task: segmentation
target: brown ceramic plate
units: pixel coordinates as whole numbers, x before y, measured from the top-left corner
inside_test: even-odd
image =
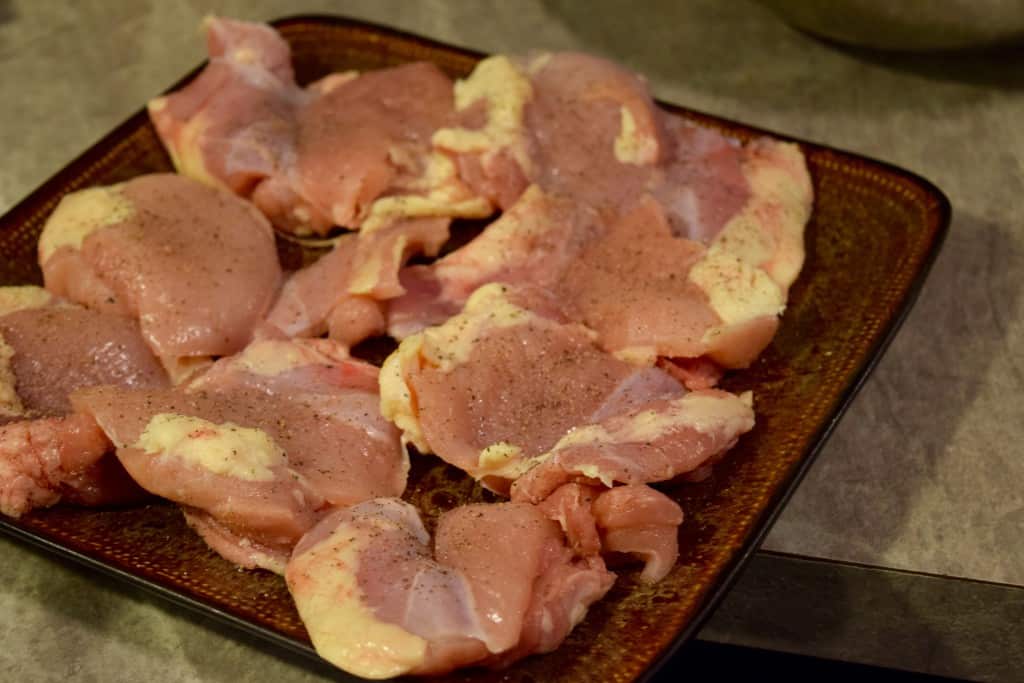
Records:
[[[652,588],[638,584],[631,569],[624,569],[615,587],[556,652],[521,662],[507,672],[468,671],[452,675],[449,680],[498,681],[575,680],[625,681],[645,678],[697,629],[762,537],[905,316],[945,235],[950,213],[948,200],[926,180],[891,166],[810,143],[801,143],[813,178],[816,204],[806,235],[807,263],[792,291],[779,333],[755,367],[726,378],[726,389],[754,391],[759,422],[705,482],[665,487],[686,511],[678,565],[667,578]],[[2,523],[5,531],[112,574],[294,650],[314,654],[281,578],[262,572],[240,572],[208,550],[188,529],[174,506],[155,504],[137,509],[106,512],[60,507]],[[88,186],[118,182],[143,173],[171,170],[170,163],[142,110],[56,174],[0,220],[0,284],[40,283],[35,241],[46,218],[62,195]],[[392,30],[337,18],[302,16],[274,23],[292,45],[296,73],[304,83],[336,70],[377,68],[412,60],[432,60],[455,77],[468,73],[481,55]],[[416,458],[407,497],[422,508],[429,520],[448,507],[485,497],[465,476],[432,458]],[[671,106],[679,114],[746,140],[764,131]]]

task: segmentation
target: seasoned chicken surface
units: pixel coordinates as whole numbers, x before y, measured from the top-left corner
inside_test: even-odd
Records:
[[[0,513],[17,518],[35,508],[47,507],[61,501],[97,506],[137,502],[146,495],[127,475],[112,454],[112,446],[90,417],[71,414],[70,393],[81,388],[107,384],[128,387],[167,387],[168,376],[146,344],[135,319],[86,309],[53,296],[41,287],[0,287],[0,440]]]
[[[367,501],[327,517],[298,544],[285,572],[288,585],[319,654],[329,661],[354,674],[369,678],[385,678],[407,673],[438,674],[466,665],[505,665],[528,654],[553,650],[585,615],[587,607],[606,593],[615,578],[598,558],[575,559],[558,527],[533,506],[513,503],[462,506],[441,516],[433,546],[414,506],[393,498]]]
[[[39,259],[47,290],[92,309],[137,318],[145,341],[170,370],[177,370],[201,359],[238,352],[251,340],[255,329],[270,308],[282,278],[271,226],[250,204],[228,193],[170,173],[141,176],[120,185],[84,190],[65,197],[45,225],[39,244]]]
[[[92,416],[117,447],[117,456],[134,479],[148,491],[186,506],[189,521],[214,549],[244,566],[257,566],[281,573],[291,548],[328,510],[381,496],[398,496],[404,491],[409,463],[394,428],[378,413],[377,368],[351,359],[330,340],[256,341],[240,354],[217,361],[205,374],[172,390],[146,391],[106,387],[78,392],[74,397],[76,409]],[[241,563],[239,558],[254,547],[262,549]]]

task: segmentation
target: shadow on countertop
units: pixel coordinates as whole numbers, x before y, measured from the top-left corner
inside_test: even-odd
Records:
[[[1000,483],[998,453],[945,465],[950,456],[949,445],[989,376],[993,359],[1007,356],[1008,323],[1013,320],[1021,298],[1024,256],[1005,228],[974,215],[956,213],[946,241],[916,305],[869,382],[865,386],[772,531],[766,544],[769,549],[868,563],[879,563],[897,538],[903,547],[913,547],[919,566],[943,566],[953,575],[984,577],[996,575],[1014,576],[1024,570],[1024,547],[998,547],[999,539],[973,539],[971,543],[994,544],[987,555],[1000,558],[1001,567],[975,566],[976,558],[966,551],[970,520],[947,520],[933,512],[950,493],[941,488],[942,478],[955,477],[962,485],[994,494],[992,482]],[[924,504],[919,499],[924,488],[932,498]]]

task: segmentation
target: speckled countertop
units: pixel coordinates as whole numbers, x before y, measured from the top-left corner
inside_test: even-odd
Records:
[[[768,537],[766,549],[1024,586],[1024,400],[1024,202],[1024,72],[1021,54],[881,57],[830,46],[790,29],[756,4],[705,0],[639,3],[539,0],[503,2],[369,0],[356,2],[85,0],[78,2],[0,0],[0,211],[6,210],[61,166],[204,58],[197,22],[208,11],[259,20],[303,12],[329,12],[364,18],[488,52],[578,48],[615,58],[648,75],[658,96],[680,104],[887,160],[926,176],[946,191],[954,206],[954,221],[945,246],[914,312]],[[0,677],[33,680],[304,681],[321,673],[239,636],[4,539],[0,547]]]

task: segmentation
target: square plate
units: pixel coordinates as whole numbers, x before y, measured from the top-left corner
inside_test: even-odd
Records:
[[[575,680],[625,681],[646,678],[697,629],[752,553],[895,332],[915,298],[947,230],[951,208],[942,193],[929,182],[893,166],[798,140],[806,156],[815,189],[815,208],[806,232],[807,263],[792,291],[778,335],[754,367],[725,378],[726,390],[754,390],[758,423],[703,483],[663,486],[685,509],[678,565],[655,587],[638,583],[632,570],[624,570],[611,592],[555,652],[523,661],[504,673],[475,670],[453,674],[448,680],[498,681]],[[130,510],[88,510],[63,506],[30,514],[19,520],[0,520],[1,530],[118,577],[292,650],[315,656],[282,579],[265,572],[242,572],[210,551],[188,528],[174,505],[158,503]],[[35,244],[46,218],[64,194],[89,186],[118,182],[143,173],[171,170],[171,165],[144,111],[137,112],[0,219],[0,285],[40,283]],[[335,70],[380,68],[412,60],[431,60],[453,76],[465,76],[482,55],[385,28],[333,17],[299,16],[273,22],[292,46],[296,74],[303,84]],[[422,509],[428,521],[454,505],[487,498],[468,477],[432,458],[415,457],[407,497]],[[766,132],[671,105],[663,105],[683,116],[746,141]]]

